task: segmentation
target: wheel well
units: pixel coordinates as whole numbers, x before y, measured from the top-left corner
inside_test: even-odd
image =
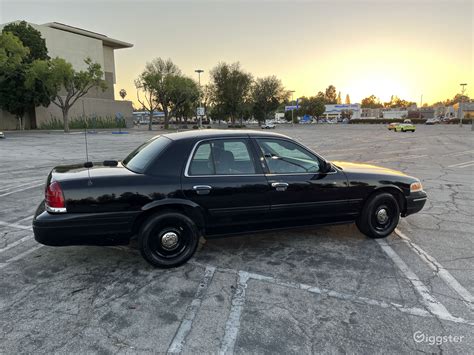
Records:
[[[396,199],[399,205],[401,215],[403,216],[406,212],[406,199],[402,192],[396,188],[394,187],[383,187],[378,189],[377,189],[372,192],[367,197],[364,202],[364,206],[365,205],[367,201],[375,195],[380,193],[385,192],[392,194]]]
[[[174,212],[182,213],[188,217],[196,223],[196,225],[201,233],[204,234],[205,224],[203,215],[193,207],[188,206],[180,204],[170,204],[168,205],[163,205],[155,207],[145,211],[138,216],[135,220],[133,224],[132,231],[132,235],[136,235],[139,231],[140,227],[146,219],[153,215],[157,213]]]

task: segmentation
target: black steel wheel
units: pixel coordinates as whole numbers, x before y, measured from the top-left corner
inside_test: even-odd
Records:
[[[391,234],[398,224],[400,216],[400,208],[397,199],[392,194],[384,192],[385,193],[379,193],[371,197],[366,203],[356,222],[357,226],[362,233],[373,238],[384,238]]]
[[[183,264],[189,260],[195,252],[198,245],[199,237],[198,229],[192,220],[188,217],[180,213],[174,212],[167,212],[163,213],[158,213],[149,217],[143,225],[139,233],[138,240],[139,248],[142,255],[149,263],[156,267],[167,268],[175,267]]]

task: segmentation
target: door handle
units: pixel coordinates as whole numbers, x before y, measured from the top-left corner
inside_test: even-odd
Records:
[[[209,194],[212,187],[208,185],[195,185],[194,187],[193,185],[193,190],[195,190],[198,195],[204,195]]]
[[[284,191],[288,188],[289,184],[285,182],[274,182],[270,184],[272,185],[270,186],[274,187],[277,191]]]

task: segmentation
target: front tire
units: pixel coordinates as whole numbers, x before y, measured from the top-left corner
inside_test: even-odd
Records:
[[[400,208],[396,198],[391,193],[378,193],[369,199],[366,203],[361,213],[356,221],[356,225],[361,232],[371,238],[384,238],[391,234],[398,224],[400,216]]]
[[[166,268],[170,268],[179,266],[187,262],[194,254],[197,248],[199,241],[199,232],[194,222],[188,217],[180,213],[174,212],[166,212],[153,215],[146,220],[139,232],[138,241],[140,251],[145,260],[155,267]]]

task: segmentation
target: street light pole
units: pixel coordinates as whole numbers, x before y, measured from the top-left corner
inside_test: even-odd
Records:
[[[423,94],[421,94],[420,106],[419,111],[419,119],[421,119],[421,111],[423,104]]]
[[[199,88],[201,92],[201,88],[200,75],[205,71],[201,69],[198,69],[194,71],[197,73],[198,73],[198,78]],[[199,128],[202,128],[202,115],[199,114]],[[201,96],[200,94],[199,105],[199,107],[202,107]]]
[[[293,116],[294,108],[292,107],[291,111],[291,122],[293,126],[294,123],[294,118]],[[288,92],[290,92],[292,96],[291,105],[291,106],[293,106],[293,93],[294,95],[295,90],[291,90]]]
[[[462,127],[463,111],[463,105],[465,90],[465,85],[466,87],[467,83],[462,83],[460,84],[461,88],[461,96],[459,104],[459,108],[458,108],[460,123],[460,127]]]

